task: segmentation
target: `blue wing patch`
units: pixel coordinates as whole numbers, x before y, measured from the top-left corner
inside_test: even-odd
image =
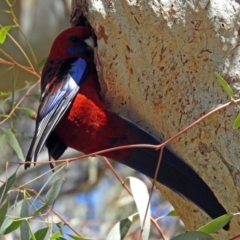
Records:
[[[45,143],[49,135],[54,128],[67,110],[73,100],[77,94],[80,88],[81,82],[84,78],[86,74],[87,70],[87,61],[81,58],[77,59],[69,59],[72,61],[65,61],[64,63],[68,64],[67,70],[60,74],[56,74],[57,78],[49,78],[48,81],[50,82],[44,90],[39,108],[36,128],[33,141],[32,142],[28,153],[26,158],[30,162],[33,156],[36,162],[38,154],[41,150]],[[66,70],[63,65],[61,69]]]
[[[51,89],[49,89],[49,91],[43,105],[42,106],[40,115],[43,117],[45,116],[62,101],[62,98],[66,98],[66,96],[72,92],[76,87],[80,87],[80,84],[86,74],[87,70],[87,62],[83,59],[80,58],[75,60],[75,61],[71,63],[70,68],[67,75],[63,76],[61,76],[62,79],[63,80],[53,85],[56,86]]]
[[[70,74],[71,76],[77,84],[79,86],[80,83],[86,73],[87,67],[87,63],[84,59],[80,58],[79,58],[73,63],[72,64],[70,70]]]

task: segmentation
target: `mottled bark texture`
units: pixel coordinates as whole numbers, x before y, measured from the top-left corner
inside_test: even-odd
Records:
[[[102,96],[111,109],[125,116],[160,138],[166,140],[202,116],[218,106],[230,100],[217,81],[214,75],[214,70],[222,75],[234,90],[235,98],[239,98],[240,80],[240,56],[239,37],[240,7],[238,2],[227,0],[220,1],[216,0],[181,0],[177,1],[171,0],[91,0],[81,1],[75,0],[73,4],[74,20],[76,25],[79,14],[83,12],[92,26],[98,38],[98,63],[99,77],[102,88]],[[238,212],[240,207],[240,130],[232,130],[233,122],[240,108],[235,105],[222,110],[212,115],[176,139],[171,144],[172,149],[190,163],[208,184],[220,201],[229,212]],[[210,219],[195,206],[164,187],[160,188],[176,209],[189,230],[197,229]],[[225,239],[239,233],[240,225],[240,217],[234,217],[229,235],[223,231],[216,235],[218,239]]]

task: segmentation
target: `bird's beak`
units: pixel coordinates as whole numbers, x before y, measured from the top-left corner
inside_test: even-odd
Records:
[[[90,37],[85,39],[84,41],[93,51],[96,46],[96,43],[93,37],[91,35]]]

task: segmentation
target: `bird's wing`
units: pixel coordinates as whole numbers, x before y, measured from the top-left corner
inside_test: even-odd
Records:
[[[45,65],[43,72],[41,85],[42,93],[41,100],[38,112],[35,132],[30,148],[26,157],[26,161],[31,162],[33,157],[35,163],[38,155],[45,143],[49,135],[59,121],[70,105],[79,90],[81,81],[83,80],[87,70],[87,63],[84,59],[80,58],[70,58],[60,62],[54,62],[50,60]],[[25,164],[25,170],[31,165],[29,164]]]

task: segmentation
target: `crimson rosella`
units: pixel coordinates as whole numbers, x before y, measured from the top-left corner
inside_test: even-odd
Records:
[[[41,100],[37,116],[35,133],[28,153],[26,159],[25,169],[29,168],[33,157],[35,163],[37,160],[37,156],[45,144],[47,148],[50,156],[55,160],[59,159],[66,149],[70,147],[82,152],[88,154],[114,147],[132,144],[153,144],[157,145],[161,142],[133,123],[122,117],[108,110],[101,100],[100,94],[100,86],[98,80],[96,69],[93,59],[93,51],[95,44],[90,30],[84,27],[73,27],[66,30],[59,35],[54,42],[42,73],[41,86]],[[157,181],[193,202],[207,213],[211,218],[216,218],[227,213],[208,186],[196,172],[183,160],[166,147],[163,152],[161,164],[157,177]],[[128,149],[113,151],[101,155],[103,155],[128,166],[152,178],[154,177],[159,156],[159,151],[148,148],[128,148]],[[223,227],[227,230],[229,225]]]

